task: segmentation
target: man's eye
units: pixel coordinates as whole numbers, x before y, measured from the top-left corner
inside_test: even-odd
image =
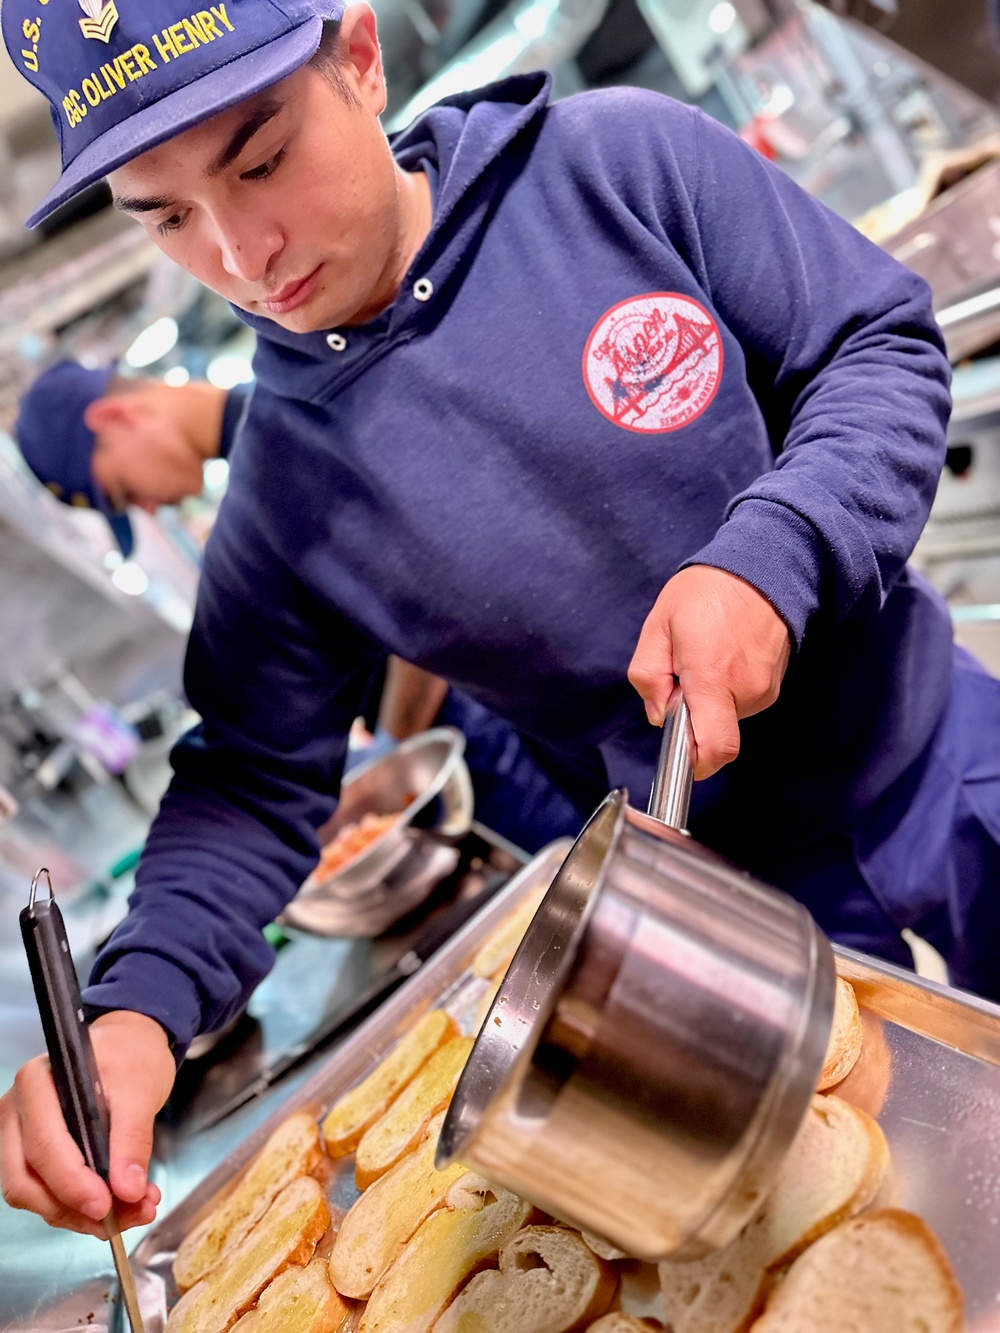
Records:
[[[283,148],[265,162],[256,167],[241,173],[240,179],[246,181],[260,181],[268,179],[276,170],[285,156],[285,149]]]
[[[180,214],[176,213],[156,224],[158,233],[162,235],[176,230],[183,224],[183,219]]]

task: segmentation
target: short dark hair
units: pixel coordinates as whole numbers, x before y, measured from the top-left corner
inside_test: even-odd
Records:
[[[324,21],[319,45],[316,52],[309,63],[346,103],[357,104],[357,99],[344,77],[343,72],[345,58],[341,41],[341,19]]]

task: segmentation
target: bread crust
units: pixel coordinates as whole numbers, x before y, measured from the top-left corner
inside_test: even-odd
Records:
[[[824,1091],[837,1085],[848,1075],[861,1055],[863,1041],[863,1032],[856,995],[850,983],[843,978],[837,976],[834,1013],[830,1039],[817,1086],[817,1091]]]

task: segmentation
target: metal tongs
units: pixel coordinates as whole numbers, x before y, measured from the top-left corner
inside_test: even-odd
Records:
[[[82,1006],[79,985],[62,917],[54,897],[49,871],[42,867],[32,879],[28,905],[20,913],[20,925],[47,1046],[52,1075],[67,1128],[78,1145],[88,1166],[109,1184],[109,1115]],[[145,1333],[135,1287],[114,1207],[102,1223],[111,1247],[124,1304],[133,1333]],[[37,886],[43,875],[48,885],[49,900],[37,899]]]

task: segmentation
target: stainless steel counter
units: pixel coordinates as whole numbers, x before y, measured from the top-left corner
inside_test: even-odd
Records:
[[[482,883],[481,863],[511,871],[521,863],[506,851],[472,834],[464,845],[463,866],[434,894],[427,909],[378,940],[325,939],[298,934],[279,949],[274,969],[253,995],[244,1018],[211,1054],[182,1067],[173,1096],[158,1121],[150,1174],[163,1193],[162,1215],[173,1207],[311,1075],[317,1063],[329,1056],[329,1047],[264,1095],[210,1130],[198,1131],[197,1122],[273,1058],[315,1029],[324,1016],[336,1010],[406,952],[434,914],[458,898],[473,894]],[[0,1201],[0,1331],[70,1331],[85,1327],[108,1299],[115,1279],[109,1246],[94,1239],[48,1228],[38,1217],[17,1211]],[[9,946],[3,955],[5,1004],[0,1021],[0,1090],[7,1090],[20,1063],[44,1048],[24,956]],[[0,942],[12,946],[18,926],[8,907],[0,924]],[[85,974],[91,957],[81,946],[75,954],[79,973]],[[131,1250],[141,1238],[141,1229],[127,1233],[126,1246]]]

